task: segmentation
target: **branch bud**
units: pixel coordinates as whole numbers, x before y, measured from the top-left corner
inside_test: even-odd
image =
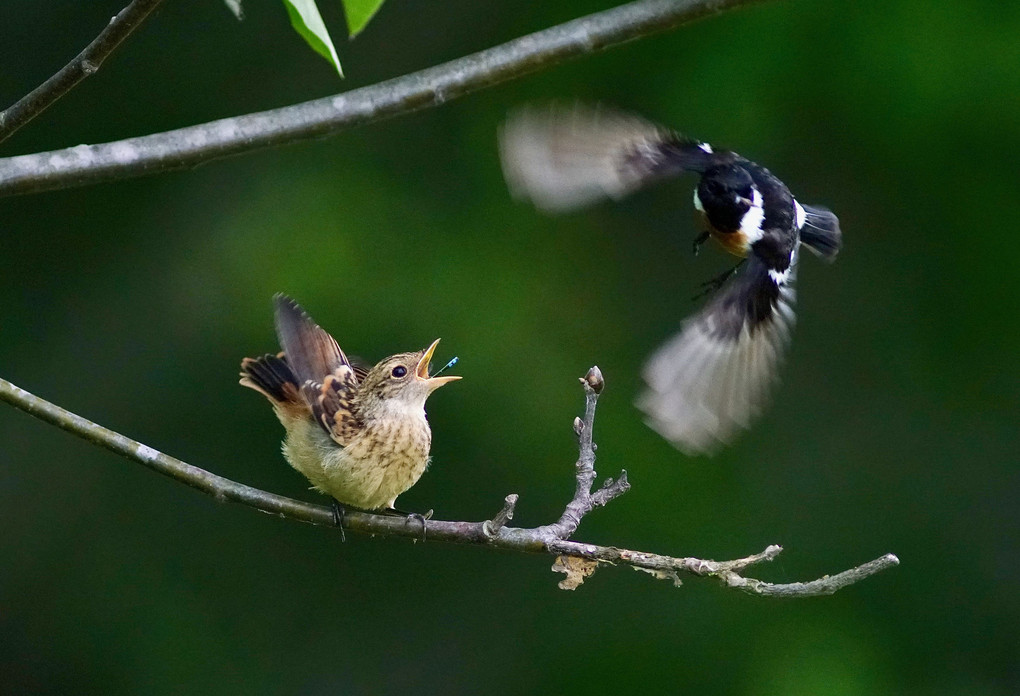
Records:
[[[592,390],[596,394],[601,394],[605,385],[603,376],[600,369],[596,366],[592,366],[587,373],[583,380]]]

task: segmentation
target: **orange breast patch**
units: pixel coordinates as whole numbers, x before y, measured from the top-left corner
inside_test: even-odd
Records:
[[[695,216],[696,224],[700,229],[707,230],[720,246],[729,253],[741,257],[746,257],[750,251],[750,245],[747,237],[740,229],[730,232],[724,232],[714,227],[709,221],[706,214],[702,211],[695,211]]]
[[[727,252],[740,257],[746,257],[750,251],[750,244],[747,236],[742,231],[738,230],[731,232],[722,232],[713,228],[710,231],[712,236]]]

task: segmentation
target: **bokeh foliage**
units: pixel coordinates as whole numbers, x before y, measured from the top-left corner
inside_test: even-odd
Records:
[[[601,474],[627,467],[635,488],[581,525],[580,538],[682,555],[729,559],[780,542],[787,551],[759,575],[777,581],[812,578],[893,551],[904,565],[831,598],[788,603],[748,598],[696,580],[677,590],[624,569],[602,569],[575,593],[559,592],[547,558],[350,537],[224,506],[4,407],[0,414],[0,681],[9,693],[556,693],[630,692],[642,685],[727,694],[1008,694],[1020,688],[1017,512],[1020,408],[1015,154],[1020,148],[1020,6],[998,2],[799,2],[755,5],[433,109],[327,139],[211,164],[195,171],[0,201],[0,375],[88,417],[219,474],[285,494],[316,499],[279,456],[280,428],[263,400],[234,384],[239,358],[274,349],[269,299],[276,290],[293,294],[353,353],[372,359],[443,337],[440,359],[458,353],[463,380],[430,400],[435,464],[401,503],[456,520],[490,517],[508,491],[521,494],[516,523],[539,524],[556,516],[572,490],[572,419],[583,404],[576,378],[596,362],[608,379],[597,422]],[[644,357],[692,311],[695,286],[730,262],[717,252],[691,258],[690,182],[673,183],[579,215],[549,219],[507,198],[496,156],[494,133],[505,111],[523,101],[598,99],[632,109],[765,163],[805,201],[829,205],[841,216],[847,246],[833,267],[806,257],[799,274],[799,326],[774,406],[752,431],[715,459],[686,459],[645,428],[632,405]],[[1,147],[5,155],[122,138],[316,97],[337,89],[335,71],[291,36],[278,3],[248,3],[241,25],[218,3],[168,3],[100,72]],[[341,47],[350,88],[435,64],[601,8],[609,3],[456,3],[388,2],[363,35]],[[12,103],[79,51],[123,1],[8,0],[0,5],[0,104]],[[343,21],[324,4],[327,25]]]

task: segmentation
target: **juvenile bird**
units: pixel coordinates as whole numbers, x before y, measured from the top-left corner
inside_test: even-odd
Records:
[[[729,253],[746,258],[746,267],[649,359],[643,372],[648,388],[638,401],[651,427],[688,454],[710,453],[758,414],[767,399],[793,325],[794,278],[800,244],[830,262],[842,246],[838,219],[830,210],[799,204],[784,183],[765,168],[729,150],[718,150],[632,115],[595,107],[551,108],[543,110],[528,109],[511,116],[499,134],[504,175],[512,192],[548,212],[564,212],[607,198],[618,199],[647,184],[690,172],[701,175],[694,192],[694,206],[704,231],[694,242],[694,253],[711,236]],[[707,284],[718,290],[743,263]]]
[[[439,339],[424,350],[390,356],[366,372],[353,366],[332,336],[322,329],[292,299],[278,294],[274,299],[276,329],[283,353],[242,360],[240,383],[267,396],[286,431],[282,452],[289,463],[312,483],[313,488],[333,498],[338,503],[366,510],[393,509],[397,497],[418,482],[428,463],[432,436],[424,408],[427,397],[442,385],[458,380],[458,376],[429,377],[429,363]],[[335,508],[338,523],[342,522],[342,509]]]

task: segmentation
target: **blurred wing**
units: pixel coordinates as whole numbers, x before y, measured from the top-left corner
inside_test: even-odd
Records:
[[[315,419],[337,443],[345,446],[361,426],[353,407],[358,381],[355,371],[333,337],[315,323],[296,302],[282,294],[274,297],[277,333],[288,362],[300,386],[300,393],[310,408]]]
[[[647,423],[686,454],[710,454],[721,444],[729,441],[739,428],[746,428],[766,403],[794,323],[794,253],[788,274],[770,274],[764,263],[752,255],[746,270],[722,290],[720,295],[696,316],[685,322],[683,330],[660,348],[649,360],[643,370],[648,388],[637,403],[647,416]]]
[[[505,178],[514,197],[529,199],[535,206],[548,212],[562,212],[581,207],[604,198],[620,198],[653,181],[688,171],[704,171],[711,158],[711,147],[687,139],[636,116],[604,108],[578,106],[572,109],[553,106],[545,109],[523,109],[511,115],[500,132],[500,151]]]

